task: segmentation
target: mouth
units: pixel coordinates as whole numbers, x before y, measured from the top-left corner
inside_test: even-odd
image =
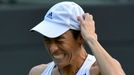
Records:
[[[53,55],[54,59],[58,59],[56,60],[60,59],[63,59],[64,58],[64,54],[59,54],[57,55]]]
[[[69,55],[65,53],[59,53],[57,54],[53,54],[52,57],[54,62],[57,67],[58,65],[58,68],[62,68],[68,65],[69,63],[70,65],[70,59],[71,59]]]

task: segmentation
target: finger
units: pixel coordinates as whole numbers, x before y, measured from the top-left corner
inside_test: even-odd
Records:
[[[90,20],[90,18],[89,13],[85,13],[83,16],[85,20]]]
[[[86,18],[86,13],[82,15],[82,16],[85,21]]]
[[[85,17],[85,20],[93,20],[93,16],[91,14],[87,13],[86,12],[83,16]]]
[[[82,17],[83,16],[77,16],[77,20],[81,23],[79,24],[83,24],[84,20]]]
[[[89,16],[91,17],[89,18],[93,20],[93,15],[90,14]]]

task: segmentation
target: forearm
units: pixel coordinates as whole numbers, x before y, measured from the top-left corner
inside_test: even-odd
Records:
[[[118,62],[109,55],[106,51],[100,44],[97,40],[91,39],[93,40],[87,40],[87,42],[89,45],[93,53],[96,58],[97,62],[101,72],[101,75],[125,75],[123,71],[123,70]]]
[[[119,63],[112,58],[100,44],[97,40],[97,36],[95,32],[95,23],[93,19],[93,16],[88,13],[83,14],[82,16],[78,16],[78,19],[80,22],[81,33],[84,40],[87,42],[91,49],[93,53],[97,60],[98,65],[101,72],[101,75],[125,75],[122,68],[121,67]]]

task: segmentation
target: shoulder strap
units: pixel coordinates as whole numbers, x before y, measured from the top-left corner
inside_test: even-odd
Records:
[[[88,54],[88,55],[82,66],[79,70],[76,75],[89,75],[89,72],[92,65],[96,60],[94,56]]]
[[[41,75],[51,75],[53,69],[55,65],[54,62],[50,62],[50,64],[49,62],[47,68],[43,71]]]

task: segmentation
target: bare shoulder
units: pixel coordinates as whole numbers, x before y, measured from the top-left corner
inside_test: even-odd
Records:
[[[38,65],[34,67],[29,71],[29,75],[41,75],[41,74],[45,69],[47,66],[47,64],[42,64]]]
[[[90,70],[89,74],[90,72],[90,75],[101,75],[100,69],[99,68],[97,62],[96,62],[91,66]]]

